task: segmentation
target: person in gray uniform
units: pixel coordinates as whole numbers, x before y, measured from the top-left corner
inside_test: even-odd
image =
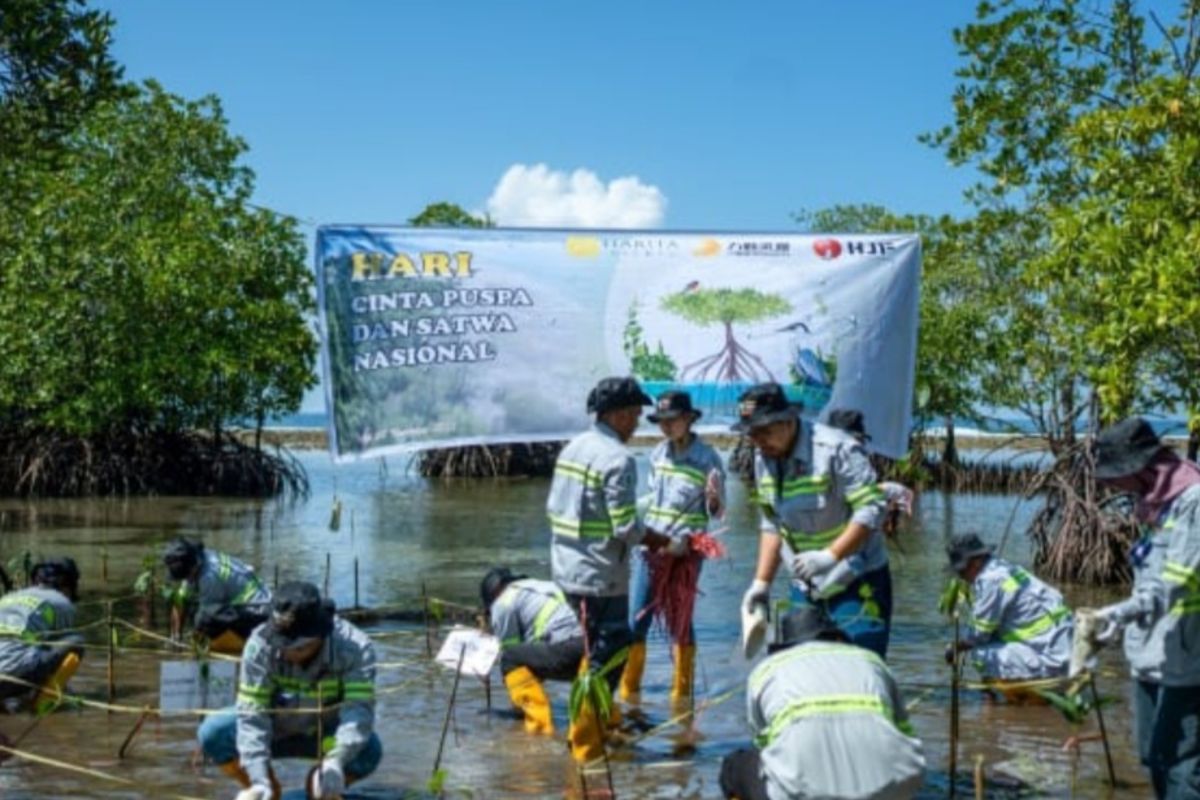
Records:
[[[554,730],[551,705],[542,683],[547,680],[571,681],[576,676],[584,653],[582,629],[562,590],[552,582],[514,575],[507,567],[489,570],[481,584],[481,598],[490,620],[491,631],[501,642],[500,668],[513,705],[523,711],[526,732],[552,734]]]
[[[793,577],[790,600],[793,607],[815,603],[823,606],[851,640],[885,657],[889,639],[892,602],[891,575],[882,538],[877,532],[882,522],[885,499],[861,441],[851,432],[802,419],[799,404],[789,402],[781,385],[767,382],[748,389],[739,400],[739,421],[732,430],[748,435],[755,446],[755,498],[762,515],[759,553],[753,581],[743,598],[743,613],[751,614],[754,606],[767,603],[770,585],[781,562],[786,560]]]
[[[628,624],[629,560],[632,548],[643,543],[652,551],[670,544],[670,538],[644,529],[637,518],[636,495],[637,473],[633,456],[625,445],[637,427],[643,406],[652,402],[633,378],[611,377],[600,380],[587,397],[587,411],[595,416],[594,426],[569,441],[557,458],[546,507],[551,534],[552,579],[562,588],[585,629],[588,669],[597,674],[605,670],[611,688],[615,690],[631,637]],[[580,762],[589,762],[603,755],[603,728],[613,720],[599,720],[588,706],[575,719],[569,732],[573,757]]]
[[[179,537],[164,547],[163,560],[169,575],[180,583],[172,597],[173,606],[172,631],[178,636],[186,618],[190,618],[196,632],[209,639],[213,651],[239,654],[249,634],[268,617],[272,595],[250,566],[232,556],[205,548],[201,542]]]
[[[1135,579],[1130,597],[1094,612],[1099,641],[1112,641],[1124,630],[1124,649],[1133,675],[1136,735],[1140,759],[1149,771],[1157,798],[1195,800],[1200,797],[1200,467],[1165,447],[1146,420],[1134,416],[1099,432],[1095,445],[1095,478],[1102,484],[1136,497],[1135,515],[1143,530],[1130,555]]]
[[[880,658],[867,649],[848,643],[844,632],[818,607],[809,604],[789,613],[782,621],[782,638],[748,676],[747,713],[755,747],[736,751],[723,760],[719,781],[725,797],[740,800],[896,800],[913,797],[923,782],[925,763],[921,742],[912,735],[904,702],[893,676]]]
[[[984,680],[1015,681],[1065,676],[1069,667],[1072,645],[1073,617],[1060,592],[1020,567],[994,555],[993,548],[983,543],[977,534],[969,533],[955,536],[947,547],[950,568],[971,587],[972,604],[970,632],[958,642],[958,651],[970,651],[970,658]],[[944,654],[950,664],[957,653],[952,643]]]
[[[74,633],[75,611],[80,573],[73,559],[64,557],[41,561],[33,566],[30,573],[31,586],[5,594],[0,600],[0,674],[14,677],[17,681],[0,681],[0,701],[37,695],[35,709],[42,714],[54,705],[68,681],[77,669],[84,653],[82,635]],[[42,687],[39,692],[30,686]]]

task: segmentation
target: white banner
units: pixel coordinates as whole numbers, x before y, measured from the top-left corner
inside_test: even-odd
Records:
[[[820,235],[437,229],[326,226],[318,230],[316,250],[332,449],[338,460],[430,447],[567,439],[589,425],[584,403],[589,389],[603,376],[633,374],[652,396],[668,389],[687,389],[703,415],[699,430],[725,432],[736,419],[736,398],[753,383],[776,381],[816,419],[839,407],[862,410],[873,450],[896,458],[906,453],[912,403],[920,263],[920,239],[911,235]]]

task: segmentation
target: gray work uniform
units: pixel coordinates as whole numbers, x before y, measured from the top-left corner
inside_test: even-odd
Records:
[[[971,631],[965,641],[972,647],[970,657],[982,676],[989,679],[1016,680],[1064,676],[1069,666],[1073,625],[1072,614],[1058,591],[1021,568],[993,555],[987,561],[971,585],[973,597]]]
[[[375,698],[376,658],[373,644],[364,632],[339,617],[318,655],[307,666],[287,662],[265,636],[266,625],[258,627],[248,640],[242,658],[237,699],[236,746],[241,763],[253,783],[266,784],[273,745],[288,739],[306,741],[317,736],[317,705],[333,707],[321,714],[323,735],[335,741],[320,743],[327,757],[335,758],[344,766],[356,760],[373,735]],[[282,710],[312,709],[315,713],[267,713]]]
[[[501,640],[501,672],[506,675],[519,667],[527,667],[540,679],[570,680],[576,675],[583,652],[583,633],[580,623],[561,589],[551,581],[524,579],[509,584],[492,605],[490,616],[492,632]]]
[[[176,593],[177,600],[196,607],[198,620],[213,614],[222,609],[234,607],[248,607],[259,611],[265,616],[269,611],[271,593],[260,581],[251,567],[243,562],[226,554],[205,549],[203,563],[195,579],[182,582]]]
[[[45,587],[31,587],[8,593],[0,599],[0,673],[13,676],[27,683],[40,685],[53,674],[64,657],[72,649],[82,652],[83,637],[71,631],[75,623],[75,609],[69,599],[57,590]],[[31,691],[31,686],[2,682],[0,686],[0,697],[15,697]]]
[[[547,503],[547,513],[552,534],[551,559],[553,580],[569,594],[598,598],[628,596],[629,551],[641,541],[643,534],[636,512],[636,467],[633,457],[611,428],[597,421],[591,429],[572,439],[558,456]]]
[[[759,749],[764,780],[770,800],[795,800],[799,798],[850,800],[909,798],[922,784],[925,766],[921,742],[911,735],[905,706],[896,683],[882,659],[864,648],[842,643],[814,641],[787,648],[764,659],[750,674],[747,694],[749,723]]]
[[[721,478],[720,485],[724,487],[725,469],[715,449],[695,435],[682,453],[675,453],[670,441],[662,441],[651,451],[649,459],[649,505],[644,517],[645,527],[672,538],[705,531],[708,526],[705,490],[710,472],[717,471]]]
[[[876,482],[876,475],[860,442],[845,431],[801,419],[793,452],[783,460],[768,460],[757,450],[755,460],[755,498],[762,512],[761,532],[782,537],[789,566],[798,553],[826,548],[837,539],[849,523],[855,522],[875,531],[881,523],[886,501]],[[873,535],[855,555],[861,558],[851,567],[864,573],[887,565],[886,551],[881,538]],[[837,593],[834,585],[846,576],[836,568],[817,579],[813,588],[818,596],[829,597]]]

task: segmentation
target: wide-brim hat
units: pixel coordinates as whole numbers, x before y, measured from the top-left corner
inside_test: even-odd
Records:
[[[798,418],[803,406],[788,399],[782,387],[776,383],[763,383],[752,387],[740,396],[738,405],[739,421],[731,426],[731,430],[740,433],[746,433],[754,429],[779,421]]]
[[[814,605],[805,605],[788,613],[780,622],[780,640],[768,645],[768,653],[773,653],[783,649],[819,639],[847,639],[844,633],[821,607]]]
[[[644,392],[636,380],[631,377],[607,377],[600,380],[589,393],[587,399],[587,413],[600,414],[624,407],[652,405],[654,400]]]
[[[328,637],[333,628],[336,607],[331,600],[323,599],[315,585],[299,581],[282,584],[273,596],[267,634],[270,641],[277,645],[288,646],[304,639]]]
[[[984,543],[978,535],[973,533],[968,533],[953,537],[947,546],[946,550],[949,561],[949,568],[955,572],[958,572],[965,568],[972,558],[983,555],[991,555],[994,551],[993,547]]]
[[[691,415],[693,420],[699,419],[703,413],[693,407],[690,395],[687,391],[670,390],[660,394],[655,405],[655,410],[647,416],[648,421],[656,424],[663,421],[677,418],[686,415]]]
[[[870,435],[866,433],[863,413],[855,409],[844,409],[840,408],[830,411],[828,418],[828,425],[845,431],[865,441],[871,439]]]
[[[1140,417],[1130,417],[1100,431],[1094,443],[1095,465],[1095,478],[1103,480],[1120,478],[1138,473],[1151,463],[1163,447],[1162,442],[1147,421]]]

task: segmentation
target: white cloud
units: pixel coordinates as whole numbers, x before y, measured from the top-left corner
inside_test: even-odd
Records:
[[[637,176],[620,177],[605,183],[593,172],[581,168],[569,173],[549,169],[545,164],[532,165],[514,164],[505,172],[487,201],[487,211],[497,225],[507,226],[608,228],[654,228],[662,225],[668,198],[655,186],[643,184]]]

